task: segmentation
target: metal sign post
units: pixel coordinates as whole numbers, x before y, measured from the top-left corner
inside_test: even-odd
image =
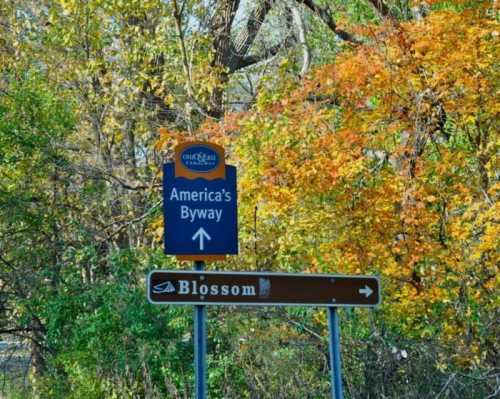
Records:
[[[179,260],[194,261],[195,273],[203,272],[206,261],[223,260],[226,254],[238,254],[236,167],[225,164],[225,150],[216,144],[196,141],[179,144],[175,149],[175,162],[164,164],[163,171],[164,220],[165,232],[164,241],[166,254],[177,255]],[[196,303],[194,307],[194,352],[195,374],[195,399],[205,399],[207,395],[207,376],[206,357],[207,345],[206,322],[206,306],[202,303]],[[168,280],[162,284],[152,287],[152,293],[166,293],[179,291],[172,282]]]
[[[196,399],[204,399],[207,397],[206,366],[207,335],[206,332],[206,305],[195,305],[194,310],[194,341],[195,373],[195,385]],[[202,271],[204,268],[204,261],[195,261],[195,271]]]
[[[329,339],[330,368],[331,370],[331,387],[332,399],[343,399],[343,394],[341,370],[340,338],[338,316],[336,307],[328,307]]]

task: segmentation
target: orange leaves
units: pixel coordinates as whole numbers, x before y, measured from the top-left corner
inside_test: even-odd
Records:
[[[166,128],[162,127],[158,129],[159,133],[159,137],[154,144],[154,150],[160,151],[166,149],[167,147],[172,148],[177,144],[187,139],[182,133],[170,130]]]
[[[456,337],[468,328],[462,316],[468,303],[491,309],[491,293],[498,285],[499,247],[498,211],[498,167],[496,121],[498,114],[493,63],[496,45],[492,39],[497,23],[474,12],[434,12],[421,21],[367,28],[371,41],[339,56],[334,64],[322,66],[298,87],[290,84],[287,90],[265,96],[255,111],[244,115],[231,115],[224,124],[209,124],[230,142],[240,170],[241,226],[246,229],[243,255],[271,269],[376,274],[384,276],[384,300],[387,320],[409,335],[426,338],[435,333],[445,342],[465,343]]]

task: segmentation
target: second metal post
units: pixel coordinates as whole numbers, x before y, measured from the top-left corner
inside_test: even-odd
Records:
[[[341,370],[340,338],[338,316],[336,307],[328,307],[329,339],[330,365],[331,371],[331,387],[332,399],[343,399],[343,394]]]
[[[206,306],[202,305],[196,305],[194,311],[194,338],[195,384],[196,399],[207,399],[207,386],[206,375],[207,377],[206,360],[207,336],[206,331]],[[202,271],[205,265],[203,261],[195,261],[195,270]]]

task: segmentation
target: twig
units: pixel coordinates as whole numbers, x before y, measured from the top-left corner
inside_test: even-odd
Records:
[[[139,222],[143,220],[147,217],[158,207],[163,203],[163,200],[160,200],[150,208],[147,212],[140,216],[131,220],[106,237],[106,240],[108,240],[115,236],[131,225],[135,223]]]
[[[445,392],[448,387],[455,378],[456,377],[456,373],[452,373],[445,384],[444,385],[438,394],[436,395],[436,399],[438,399],[443,392]]]

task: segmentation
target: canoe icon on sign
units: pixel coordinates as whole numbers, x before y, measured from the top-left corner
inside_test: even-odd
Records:
[[[166,281],[166,282],[158,284],[154,286],[153,287],[153,293],[159,294],[168,293],[172,293],[176,292],[175,286],[170,281]]]

